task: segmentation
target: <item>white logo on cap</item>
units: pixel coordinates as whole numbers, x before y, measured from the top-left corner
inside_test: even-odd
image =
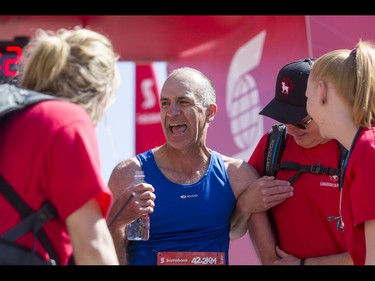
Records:
[[[288,95],[289,93],[289,87],[284,83],[286,82],[281,82],[282,86],[281,85],[282,89],[282,94],[284,94]]]
[[[286,77],[285,77],[281,80],[281,84],[279,84],[279,85],[281,89],[281,96],[284,97],[288,97],[290,93],[291,95],[293,90],[294,90],[294,86],[292,80],[290,78]]]

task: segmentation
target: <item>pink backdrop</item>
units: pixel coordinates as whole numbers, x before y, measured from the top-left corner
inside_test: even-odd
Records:
[[[189,66],[199,69],[211,79],[217,91],[218,112],[213,123],[209,129],[207,143],[209,147],[226,155],[240,158],[247,160],[261,136],[274,124],[274,120],[258,115],[259,111],[274,97],[275,80],[279,69],[284,65],[292,61],[307,57],[316,57],[330,50],[341,48],[353,48],[359,38],[374,40],[375,34],[373,27],[375,23],[375,16],[249,16],[244,19],[244,23],[234,31],[208,43],[181,53],[178,59],[168,62],[168,72],[178,67]],[[247,234],[240,239],[232,241],[230,247],[230,265],[256,265],[260,264]]]

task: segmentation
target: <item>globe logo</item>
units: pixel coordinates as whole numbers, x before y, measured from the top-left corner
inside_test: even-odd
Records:
[[[233,139],[238,148],[242,150],[246,156],[248,158],[253,147],[258,141],[263,130],[263,122],[260,121],[258,114],[260,110],[259,99],[259,95],[256,83],[253,77],[249,74],[244,74],[238,81],[231,95],[231,100],[227,106],[228,110],[228,114],[230,121],[230,126]]]
[[[230,128],[234,142],[240,151],[233,156],[247,161],[258,141],[261,137],[263,133],[263,119],[258,116],[260,110],[259,97],[259,93],[255,79],[249,72],[259,65],[266,34],[263,30],[257,35],[239,48],[234,55],[228,72],[226,98],[227,115],[230,122]]]

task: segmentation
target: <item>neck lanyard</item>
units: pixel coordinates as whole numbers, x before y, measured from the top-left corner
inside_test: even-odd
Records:
[[[343,233],[344,229],[344,223],[342,219],[341,211],[342,201],[342,192],[344,181],[345,172],[348,162],[348,160],[356,142],[359,135],[362,130],[361,126],[357,131],[351,145],[350,149],[347,154],[345,159],[343,162],[341,169],[339,183],[340,194],[339,203],[339,215],[336,217],[331,216],[327,217],[328,221],[337,220],[336,225],[336,230],[340,229]]]
[[[356,133],[353,140],[349,151],[348,152],[344,161],[341,168],[341,171],[339,183],[340,193],[343,187],[345,172],[347,165],[349,157],[353,149],[359,135],[363,128],[361,127],[360,126]]]

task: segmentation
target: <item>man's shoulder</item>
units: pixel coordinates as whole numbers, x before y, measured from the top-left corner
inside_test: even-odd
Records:
[[[131,156],[133,157],[120,161],[114,168],[122,171],[126,170],[140,168],[141,167],[138,159],[137,156]]]
[[[222,158],[224,163],[227,168],[228,174],[233,174],[231,173],[238,175],[243,174],[247,176],[253,176],[254,169],[253,168],[246,160],[238,158],[221,155]]]
[[[133,156],[133,157],[123,160],[116,165],[112,171],[111,176],[111,178],[122,179],[124,179],[124,177],[131,176],[132,179],[136,170],[141,170],[141,167],[139,162],[136,156]]]

